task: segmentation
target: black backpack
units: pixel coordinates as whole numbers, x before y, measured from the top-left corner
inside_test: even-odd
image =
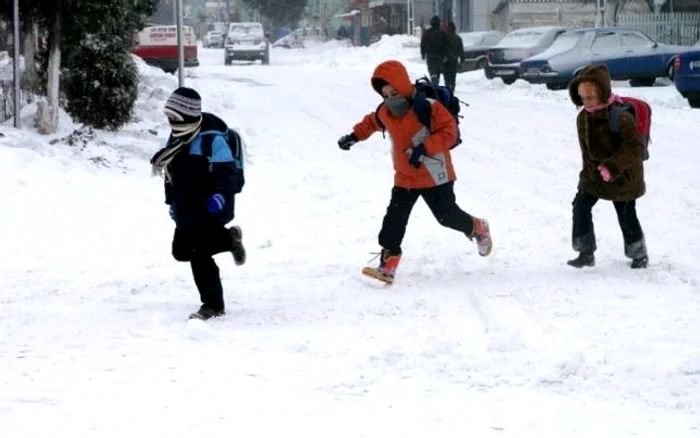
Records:
[[[431,107],[430,99],[438,101],[445,106],[453,117],[457,125],[457,139],[450,149],[453,149],[462,143],[461,135],[459,127],[460,119],[463,117],[459,115],[461,108],[460,104],[469,105],[461,100],[446,86],[433,85],[429,78],[424,77],[415,81],[416,92],[413,98],[413,107],[420,122],[430,131]],[[375,112],[376,123],[382,128],[382,132],[384,135],[385,127],[378,115],[380,107],[385,103],[381,102],[378,106]]]

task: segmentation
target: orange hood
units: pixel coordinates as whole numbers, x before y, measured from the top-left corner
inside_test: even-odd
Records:
[[[381,87],[386,84],[392,85],[403,97],[410,98],[413,94],[413,85],[410,80],[407,70],[399,61],[390,60],[380,63],[375,69],[371,79],[371,83],[374,90],[381,95]]]

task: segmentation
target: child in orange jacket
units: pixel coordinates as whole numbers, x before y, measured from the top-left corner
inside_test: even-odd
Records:
[[[460,209],[456,203],[453,185],[456,178],[450,151],[457,138],[457,124],[447,109],[439,101],[431,101],[431,115],[430,130],[420,122],[412,108],[415,89],[403,64],[397,61],[391,60],[383,62],[376,67],[371,79],[372,88],[383,97],[384,103],[378,110],[365,116],[362,121],[354,126],[353,132],[340,138],[338,144],[340,148],[347,151],[356,143],[366,139],[383,128],[378,124],[377,117],[389,133],[393,146],[392,152],[395,175],[391,197],[378,238],[381,247],[380,262],[378,268],[364,267],[363,274],[392,284],[402,253],[401,245],[412,209],[418,198],[422,197],[440,224],[464,233],[470,239],[476,239],[478,251],[481,256],[488,256],[493,248],[487,220],[474,217]]]

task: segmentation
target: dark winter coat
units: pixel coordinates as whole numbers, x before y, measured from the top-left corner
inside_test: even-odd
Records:
[[[235,195],[239,190],[239,181],[242,163],[234,159],[225,135],[228,128],[225,122],[210,113],[204,113],[200,133],[193,138],[189,145],[184,145],[174,158],[170,165],[171,180],[165,182],[165,202],[173,208],[177,229],[196,227],[223,226],[234,218]],[[207,213],[208,198],[217,193],[223,194],[225,201],[224,209],[214,214]],[[164,150],[172,146],[172,136],[168,141],[165,148],[158,152],[156,156]]]
[[[644,145],[642,138],[637,129],[634,117],[627,112],[623,112],[619,120],[619,134],[614,134],[609,129],[610,107],[591,113],[582,109],[577,118],[577,129],[583,165],[579,177],[578,190],[588,193],[598,198],[613,201],[630,201],[645,195],[644,169],[643,165]],[[587,67],[569,83],[569,93],[572,101],[578,107],[583,105],[578,92],[578,85],[582,82],[591,82],[599,88],[602,100],[607,101],[611,95],[610,74],[604,65]],[[602,164],[609,170],[613,178],[611,182],[604,182],[597,167]]]
[[[431,27],[430,29],[426,30],[421,39],[420,52],[421,50],[421,57],[424,58],[427,56],[438,57],[442,60],[447,56],[447,51],[448,45],[447,34],[438,27]]]
[[[453,32],[448,31],[446,35],[447,35],[448,46],[447,53],[447,62],[463,62],[464,58],[464,53],[463,42],[460,36]]]

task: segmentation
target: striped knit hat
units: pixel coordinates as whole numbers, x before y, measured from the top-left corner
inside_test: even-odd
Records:
[[[199,122],[201,118],[201,96],[193,89],[185,87],[180,87],[173,92],[166,102],[164,111],[171,124],[189,124]]]

